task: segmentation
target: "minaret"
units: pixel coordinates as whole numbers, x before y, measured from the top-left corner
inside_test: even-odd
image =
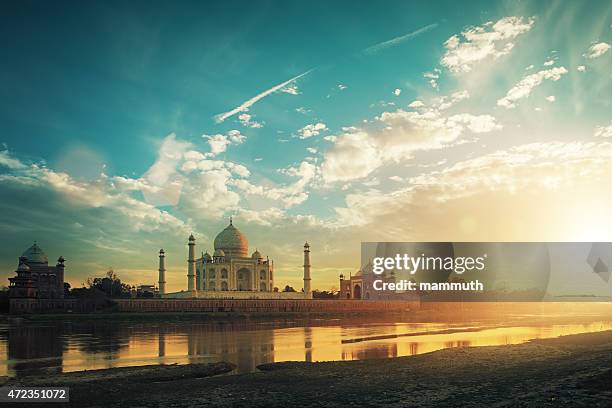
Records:
[[[165,259],[165,253],[163,249],[160,249],[159,254],[159,292],[160,298],[161,296],[162,298],[165,293]]]
[[[196,287],[195,282],[195,239],[192,233],[189,238],[188,246],[189,246],[188,270],[188,275],[187,273],[188,280],[187,291],[194,291],[195,287]]]
[[[311,268],[310,261],[310,247],[307,241],[304,245],[304,266],[303,264],[304,272],[304,278],[303,276],[304,284],[304,292],[307,298],[312,298],[311,288],[311,284],[310,269]]]

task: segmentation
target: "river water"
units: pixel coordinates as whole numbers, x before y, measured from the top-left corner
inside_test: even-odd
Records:
[[[472,320],[468,319],[452,322],[428,321],[419,322],[386,320],[381,318],[359,318],[300,320],[288,319],[241,319],[206,321],[199,319],[151,319],[121,320],[99,319],[92,320],[76,319],[31,321],[11,318],[0,324],[0,375],[19,376],[30,374],[55,373],[139,365],[228,361],[237,365],[239,373],[255,371],[258,364],[285,361],[321,361],[383,358],[421,354],[445,348],[515,344],[534,339],[589,332],[612,330],[612,315],[569,316],[565,314],[553,316],[512,315],[503,319]]]

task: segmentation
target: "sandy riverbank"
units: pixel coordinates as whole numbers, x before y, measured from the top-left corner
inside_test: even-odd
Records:
[[[23,385],[63,384],[71,387],[71,397],[75,406],[157,406],[161,407],[180,406],[264,407],[311,406],[482,406],[612,406],[612,331],[535,341],[520,345],[448,349],[412,357],[346,362],[312,363],[279,363],[260,366],[262,372],[204,378],[212,372],[203,366],[173,366],[102,370],[85,374],[72,373],[47,379],[39,377],[20,380]],[[219,365],[216,369],[223,373],[228,366]]]

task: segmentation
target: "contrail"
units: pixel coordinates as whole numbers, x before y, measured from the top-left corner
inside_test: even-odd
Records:
[[[248,100],[243,103],[237,107],[227,112],[219,114],[214,117],[216,122],[219,123],[223,122],[226,119],[240,112],[244,112],[257,102],[270,94],[275,92],[281,89],[300,78],[308,74],[314,70],[311,69],[290,79],[269,89],[262,92]]]
[[[215,115],[214,118],[217,123],[221,123],[228,118],[238,113],[246,111],[253,105],[265,97],[281,89],[302,77],[306,76],[319,67],[315,67],[273,87],[266,90],[251,98],[235,108],[229,111]],[[415,31],[374,45],[364,49],[361,53],[369,56],[375,54],[384,49],[398,45],[401,43],[428,31],[438,26],[438,24],[434,23],[421,28]]]
[[[382,50],[390,47],[395,46],[403,42],[437,27],[438,23],[434,23],[421,28],[413,32],[376,44],[367,48],[362,51],[364,55],[372,55]]]

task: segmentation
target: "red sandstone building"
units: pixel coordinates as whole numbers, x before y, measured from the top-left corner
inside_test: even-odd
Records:
[[[26,312],[31,311],[39,305],[39,300],[62,300],[64,296],[64,258],[60,256],[56,265],[52,266],[48,266],[48,257],[35,242],[31,247],[26,250],[19,259],[19,263],[15,277],[9,278],[9,295],[11,306],[11,311],[19,311]]]

